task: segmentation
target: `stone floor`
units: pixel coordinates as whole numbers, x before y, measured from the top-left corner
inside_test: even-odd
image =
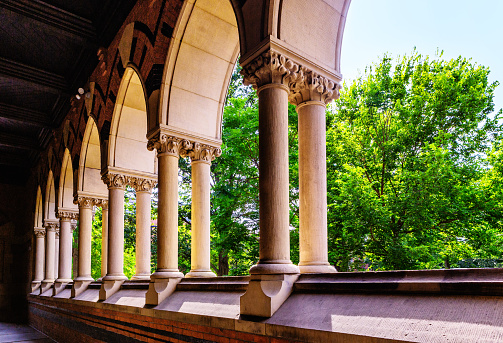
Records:
[[[46,336],[38,331],[26,325],[15,324],[9,323],[0,323],[0,343],[15,342],[23,342],[46,343],[53,343],[54,341],[50,339]]]

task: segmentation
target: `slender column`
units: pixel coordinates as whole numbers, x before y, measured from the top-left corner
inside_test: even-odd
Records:
[[[93,219],[92,212],[95,201],[94,199],[85,197],[78,197],[79,213],[79,231],[78,254],[78,275],[75,279],[75,281],[81,281],[85,282],[94,280],[91,276],[91,252],[92,230],[92,223]]]
[[[175,290],[176,286],[184,276],[178,269],[178,162],[180,150],[185,151],[191,147],[189,142],[184,140],[161,133],[159,133],[149,140],[147,147],[148,151],[157,150],[158,162],[158,198],[157,241],[157,269],[151,276],[151,280],[146,296],[146,305],[157,305],[169,296]]]
[[[127,278],[124,274],[123,270],[124,250],[124,192],[127,180],[125,176],[118,174],[108,173],[102,177],[108,187],[109,197],[108,239],[108,254],[107,275],[102,279],[113,281],[122,280],[127,280]]]
[[[59,271],[59,261],[60,241],[60,225],[61,224],[57,223],[55,234],[55,249],[54,272],[54,276],[55,280],[58,279]]]
[[[159,279],[178,278],[182,278],[183,274],[179,272],[178,265],[178,162],[180,150],[184,151],[190,147],[190,143],[185,140],[163,134],[162,133],[150,140],[147,147],[150,151],[156,149],[158,154],[158,198],[157,241],[157,269],[151,276],[152,280]]]
[[[326,171],[326,122],[325,118],[326,104],[338,96],[339,83],[331,81],[310,71],[307,71],[290,85],[291,89],[289,100],[297,106],[298,118],[299,170],[299,215],[300,257],[299,266],[301,273],[331,273],[336,272],[335,268],[328,263],[327,234],[327,194]]]
[[[191,270],[185,277],[215,277],[216,275],[210,270],[210,172],[211,162],[216,156],[220,156],[221,149],[198,143],[193,143],[193,149],[187,154],[191,158],[192,178],[192,199],[191,232]]]
[[[35,267],[35,276],[33,282],[36,283],[40,283],[44,278],[44,274],[45,252],[45,242],[46,232],[44,228],[35,228],[34,232],[36,237],[36,244]]]
[[[60,237],[59,241],[60,245],[59,252],[59,262],[58,277],[56,282],[65,283],[71,282],[72,246],[73,237],[72,232],[72,225],[71,221],[78,218],[78,214],[75,212],[58,212],[58,216],[60,220]]]
[[[108,224],[109,218],[108,201],[102,201],[102,239],[101,244],[102,242],[101,249],[101,276],[102,278],[107,275],[108,253]]]
[[[55,248],[56,222],[45,222],[46,234],[46,242],[45,275],[45,279],[42,281],[45,283],[53,283],[55,280],[54,274],[55,268],[54,269],[55,259]]]
[[[132,184],[136,191],[136,272],[132,279],[139,280],[150,280],[150,265],[151,251],[150,247],[151,237],[151,193],[156,181],[147,179],[137,178],[133,178]]]

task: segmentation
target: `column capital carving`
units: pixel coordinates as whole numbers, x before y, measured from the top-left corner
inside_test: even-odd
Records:
[[[95,199],[90,197],[80,196],[78,196],[77,199],[77,205],[78,203],[79,207],[86,208],[92,208],[94,205]]]
[[[128,184],[134,188],[136,192],[140,192],[142,191],[147,192],[151,192],[154,187],[157,183],[157,181],[152,179],[137,177],[129,177]]]
[[[102,179],[109,189],[110,188],[118,188],[125,189],[126,186],[128,182],[128,177],[122,174],[108,172],[102,176]]]
[[[317,101],[326,105],[332,101],[339,98],[339,92],[341,85],[337,82],[320,75],[315,72],[304,67],[301,67],[301,72],[297,73],[296,78],[290,78],[289,87],[290,91],[289,98],[289,102],[297,106],[308,101]]]
[[[304,102],[311,101],[318,101],[326,104],[339,97],[339,90],[341,86],[338,82],[321,75],[309,68],[280,53],[271,49],[259,55],[245,66],[243,66],[242,72],[244,85],[252,85],[256,89],[268,84],[280,84],[286,86],[290,92],[288,101],[295,105],[299,105]]]
[[[62,220],[77,220],[78,218],[78,212],[70,211],[58,211],[56,215],[57,217],[58,218]]]
[[[76,221],[72,221],[71,224],[71,228],[72,232],[76,229],[77,225],[77,222]]]
[[[44,238],[46,236],[46,232],[44,228],[40,228],[36,227],[38,228],[34,228],[34,233],[37,238]]]
[[[108,200],[106,199],[94,199],[95,203],[95,206],[100,207],[107,210],[108,208]]]
[[[193,161],[205,162],[209,164],[217,157],[221,156],[222,152],[220,148],[211,146],[210,145],[202,144],[198,142],[193,142],[191,150],[185,151],[182,157],[188,156]]]
[[[60,237],[60,229],[59,225],[58,225],[55,230],[56,232],[56,239],[59,239]]]
[[[57,227],[58,227],[58,223],[57,222],[49,221],[44,223],[44,226],[47,232],[55,232]]]
[[[162,133],[158,133],[148,141],[147,148],[149,151],[156,150],[158,154],[165,153],[169,155],[177,157],[185,151],[189,150],[192,146],[191,142],[185,139],[180,138]]]

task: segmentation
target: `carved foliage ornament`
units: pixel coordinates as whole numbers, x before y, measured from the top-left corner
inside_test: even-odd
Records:
[[[61,219],[72,220],[77,220],[78,218],[78,214],[77,212],[67,211],[58,211],[56,216]]]
[[[142,191],[151,192],[153,188],[157,183],[157,181],[150,179],[141,178],[137,177],[129,177],[128,184],[134,188],[137,192]]]
[[[183,157],[187,156],[190,157],[192,161],[200,161],[204,162],[211,163],[215,158],[220,156],[222,152],[220,148],[215,147],[203,144],[197,142],[193,144],[192,149],[184,153]]]
[[[34,231],[35,236],[38,238],[44,238],[46,234],[46,233],[45,229],[41,228],[35,228]]]
[[[125,188],[127,184],[127,178],[125,175],[113,173],[106,173],[106,174],[102,176],[102,180],[104,181],[108,188]]]
[[[188,150],[192,148],[192,143],[187,140],[167,135],[162,133],[149,140],[146,148],[150,151],[156,149],[158,153],[166,153],[170,155],[178,157],[179,155]]]
[[[321,101],[327,104],[334,99],[338,98],[340,86],[338,83],[320,75],[311,70],[272,50],[263,53],[245,66],[241,71],[245,85],[253,85],[254,88],[259,88],[264,85],[272,83],[287,85],[290,90],[289,101],[294,104],[297,105],[303,102],[312,100],[317,101]]]
[[[55,222],[46,222],[48,223],[44,223],[46,224],[44,225],[47,232],[52,231],[56,231],[56,229],[59,225],[59,223]]]
[[[77,198],[77,202],[80,208],[81,207],[87,208],[91,208],[94,206],[103,207],[104,205],[108,206],[108,200],[101,199],[82,196],[78,196]],[[78,219],[78,215],[77,218],[71,218],[74,219]]]

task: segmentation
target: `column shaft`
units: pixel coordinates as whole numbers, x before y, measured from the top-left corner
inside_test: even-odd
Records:
[[[327,238],[327,193],[326,170],[326,126],[325,113],[326,107],[324,103],[319,101],[309,101],[298,106],[299,170],[299,215],[300,255],[299,268],[302,273],[335,272],[335,268],[329,265],[328,261]]]
[[[72,281],[71,278],[72,247],[72,235],[71,222],[70,218],[64,217],[60,219],[60,233],[59,246],[60,244],[59,253],[59,263],[58,280],[56,281],[63,282],[68,282]]]
[[[107,274],[102,280],[123,280],[127,279],[123,272],[124,250],[124,187],[109,187],[109,223],[108,228],[109,232],[108,239],[108,261]]]
[[[45,251],[45,233],[40,232],[36,232],[36,249],[35,272],[35,276],[34,281],[41,282],[44,278]]]
[[[54,275],[55,279],[58,279],[59,271],[59,263],[60,243],[60,234],[59,230],[61,229],[57,229],[55,237],[55,252],[54,271]]]
[[[102,277],[106,276],[107,272],[108,256],[108,220],[109,222],[108,208],[109,207],[105,206],[103,207],[102,208],[102,239],[101,244],[102,242],[101,251],[101,277]]]
[[[178,154],[162,153],[158,153],[158,216],[157,239],[157,269],[152,278],[183,277],[183,274],[179,272],[178,267]]]
[[[92,230],[92,223],[93,219],[92,214],[92,202],[89,204],[79,204],[79,225],[78,266],[78,275],[76,280],[88,281],[92,281],[91,272],[91,252]]]
[[[46,256],[45,263],[46,261],[45,270],[45,277],[44,282],[54,282],[55,278],[54,277],[55,250],[55,228],[50,226],[46,226]]]
[[[192,175],[192,204],[191,227],[191,271],[185,276],[190,277],[212,277],[216,275],[210,270],[210,169],[211,163],[198,160],[191,161]]]
[[[151,254],[150,250],[151,222],[151,191],[137,191],[136,194],[136,273],[133,279],[150,279],[150,260]]]

